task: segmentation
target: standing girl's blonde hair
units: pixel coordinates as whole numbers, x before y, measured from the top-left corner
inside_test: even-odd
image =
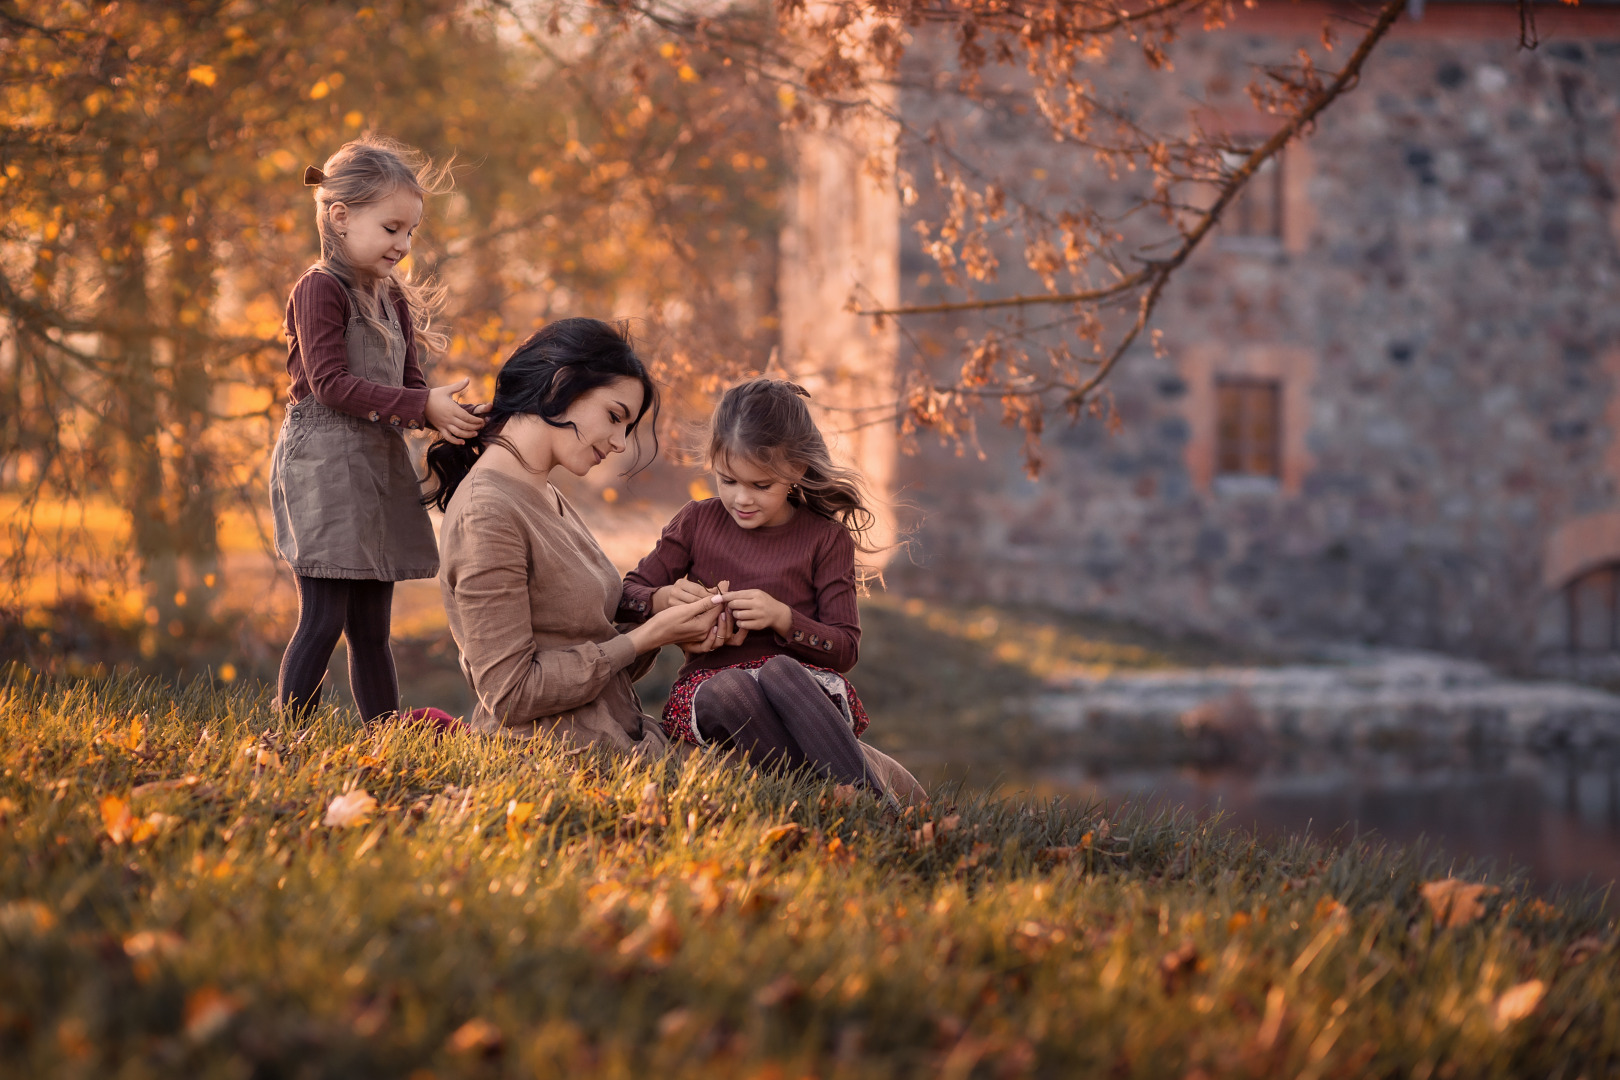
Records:
[[[389,644],[393,582],[436,575],[439,556],[404,431],[428,426],[454,442],[475,436],[484,423],[453,399],[469,380],[430,388],[423,374],[421,350],[442,350],[446,339],[431,326],[441,293],[408,280],[397,268],[409,255],[427,195],[443,189],[445,176],[410,149],[386,139],[367,137],[342,146],[321,168],[307,168],[304,181],[313,188],[321,258],[295,284],[287,308],[289,403],[272,459],[270,486],[277,548],[297,576],[300,617],[281,664],[277,702],[303,711],[314,706],[339,634],[348,641],[350,686],[365,721],[398,712],[398,684]]]
[[[315,187],[315,217],[323,266],[358,297],[362,315],[379,333],[388,333],[382,317],[382,281],[362,282],[363,276],[349,259],[339,229],[333,221],[332,208],[339,203],[351,209],[372,205],[401,190],[413,193],[419,198],[447,193],[451,187],[449,162],[439,167],[410,146],[382,136],[370,135],[346,144],[328,158],[322,168],[306,168],[304,184]],[[396,275],[389,283],[405,299],[411,311],[416,339],[425,349],[441,354],[449,344],[446,336],[433,328],[434,319],[443,312],[444,290],[435,284],[415,282],[405,275]]]

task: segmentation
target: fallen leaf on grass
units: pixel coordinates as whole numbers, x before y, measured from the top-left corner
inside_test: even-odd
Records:
[[[126,955],[132,958],[141,958],[151,956],[172,956],[177,954],[184,948],[184,940],[172,932],[162,930],[156,931],[147,930],[137,932],[124,940],[123,947]]]
[[[327,808],[322,824],[329,827],[346,827],[364,824],[368,822],[377,809],[377,801],[363,789],[356,789],[333,799]]]
[[[1172,995],[1197,968],[1199,957],[1195,944],[1187,940],[1180,948],[1164,955],[1160,960],[1159,969],[1165,992]]]
[[[493,1024],[480,1018],[469,1019],[449,1037],[447,1044],[452,1051],[463,1054],[480,1053],[486,1055],[492,1055],[500,1050],[503,1040],[502,1032]]]
[[[936,822],[932,821],[924,822],[920,828],[911,833],[912,842],[914,846],[922,846],[934,843],[956,829],[960,823],[960,815],[952,814]]]
[[[1500,1031],[1534,1012],[1545,994],[1546,984],[1538,979],[1532,979],[1509,988],[1498,997],[1493,1007],[1494,1025]]]
[[[509,801],[506,814],[505,828],[509,841],[514,844],[521,844],[523,837],[522,828],[533,816],[536,804],[529,802],[520,803],[516,799]]]
[[[785,852],[796,850],[803,842],[805,831],[804,827],[794,822],[768,828],[762,835],[759,842],[759,849],[768,851],[780,848]]]
[[[646,922],[619,942],[618,952],[621,956],[629,958],[639,957],[660,966],[668,962],[679,948],[684,938],[679,925],[670,911],[666,897],[660,895],[653,900]]]
[[[134,799],[161,792],[177,790],[197,786],[201,780],[195,775],[186,775],[179,778],[152,782],[137,786],[131,792],[130,799]]]
[[[191,994],[187,999],[184,1011],[184,1031],[187,1038],[194,1042],[206,1041],[223,1030],[230,1020],[242,1007],[239,999],[213,986],[205,986]]]
[[[0,906],[0,931],[11,937],[37,936],[44,934],[54,927],[57,921],[53,911],[40,901],[24,899],[10,902]]]
[[[1420,891],[1437,923],[1445,928],[1454,928],[1468,925],[1478,920],[1485,912],[1484,898],[1495,895],[1500,891],[1496,886],[1468,883],[1452,877],[1422,884]]]
[[[1322,897],[1314,908],[1314,920],[1319,922],[1326,920],[1348,916],[1348,908],[1331,897]]]
[[[834,806],[847,806],[852,804],[858,799],[860,792],[854,785],[846,784],[837,784],[833,790],[832,799]]]
[[[105,832],[115,844],[121,844],[130,839],[133,831],[133,819],[130,812],[128,800],[116,795],[107,795],[100,800],[100,812]]]
[[[1589,935],[1581,937],[1569,945],[1563,953],[1563,962],[1567,965],[1575,965],[1583,962],[1605,948],[1607,943],[1601,938]]]
[[[759,989],[754,996],[755,1003],[763,1008],[773,1008],[790,1003],[802,996],[803,990],[791,975],[784,974]]]

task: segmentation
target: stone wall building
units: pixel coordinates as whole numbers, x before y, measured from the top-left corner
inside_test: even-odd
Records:
[[[1541,47],[1520,51],[1513,5],[1430,3],[1420,20],[1405,19],[1373,56],[1361,85],[1329,109],[1315,132],[1252,183],[1242,206],[1172,282],[1156,319],[1165,350],[1128,356],[1110,384],[1123,426],[1114,435],[1094,420],[1051,429],[1043,478],[1024,478],[1013,438],[988,434],[983,460],[923,440],[910,456],[876,445],[866,465],[925,515],[910,556],[890,563],[890,582],[907,594],[1045,605],[1113,615],[1158,627],[1270,643],[1352,641],[1429,648],[1485,658],[1521,670],[1600,675],[1620,652],[1620,147],[1620,9],[1586,0],[1579,8],[1540,7]],[[1127,55],[1110,59],[1108,76],[1150,112],[1202,101],[1234,127],[1266,124],[1243,93],[1252,64],[1281,60],[1317,38],[1329,5],[1264,1],[1224,32],[1192,33],[1173,47],[1174,78],[1150,77]],[[918,93],[900,97],[907,121],[994,143],[1004,172],[1070,198],[1093,180],[1072,175],[1076,156],[1029,125]],[[907,304],[944,298],[934,267],[909,229],[881,227],[817,250],[823,276],[840,274]],[[785,324],[816,328],[784,343],[787,364],[814,351],[816,334],[852,334],[818,297],[784,286]],[[842,338],[842,361],[880,385],[909,346],[894,337]],[[1009,252],[996,292],[1039,291]],[[950,51],[913,49],[914,75],[950,61]],[[897,200],[875,189],[862,212],[902,214]],[[916,329],[948,340],[956,328],[936,322]]]

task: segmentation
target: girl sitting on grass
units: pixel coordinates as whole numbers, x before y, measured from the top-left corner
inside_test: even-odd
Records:
[[[924,795],[916,781],[899,763],[857,740],[869,721],[854,688],[843,674],[856,664],[860,636],[855,551],[873,551],[866,538],[873,523],[858,474],[835,465],[807,407],[805,389],[784,380],[758,377],[726,392],[711,421],[706,455],[719,495],[685,505],[666,526],[654,550],[626,577],[618,619],[634,622],[718,592],[727,609],[712,639],[687,651],[688,658],[671,690],[661,723],[671,739],[728,746],[747,752],[758,764],[812,768],[842,783],[865,785],[909,800]]]

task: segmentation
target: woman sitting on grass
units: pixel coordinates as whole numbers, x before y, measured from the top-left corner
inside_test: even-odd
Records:
[[[623,587],[619,575],[575,510],[547,480],[557,466],[579,477],[624,449],[645,416],[657,413],[658,393],[624,330],[594,319],[572,318],[550,323],[519,346],[499,371],[486,425],[462,445],[442,440],[429,449],[427,465],[439,484],[427,500],[445,512],[440,535],[441,590],[464,673],[478,700],[470,725],[476,730],[530,735],[551,732],[577,745],[604,743],[620,750],[660,751],[669,744],[657,721],[643,714],[631,683],[647,669],[663,644],[711,647],[719,640],[722,605],[716,596],[675,604],[623,634],[613,626]]]

